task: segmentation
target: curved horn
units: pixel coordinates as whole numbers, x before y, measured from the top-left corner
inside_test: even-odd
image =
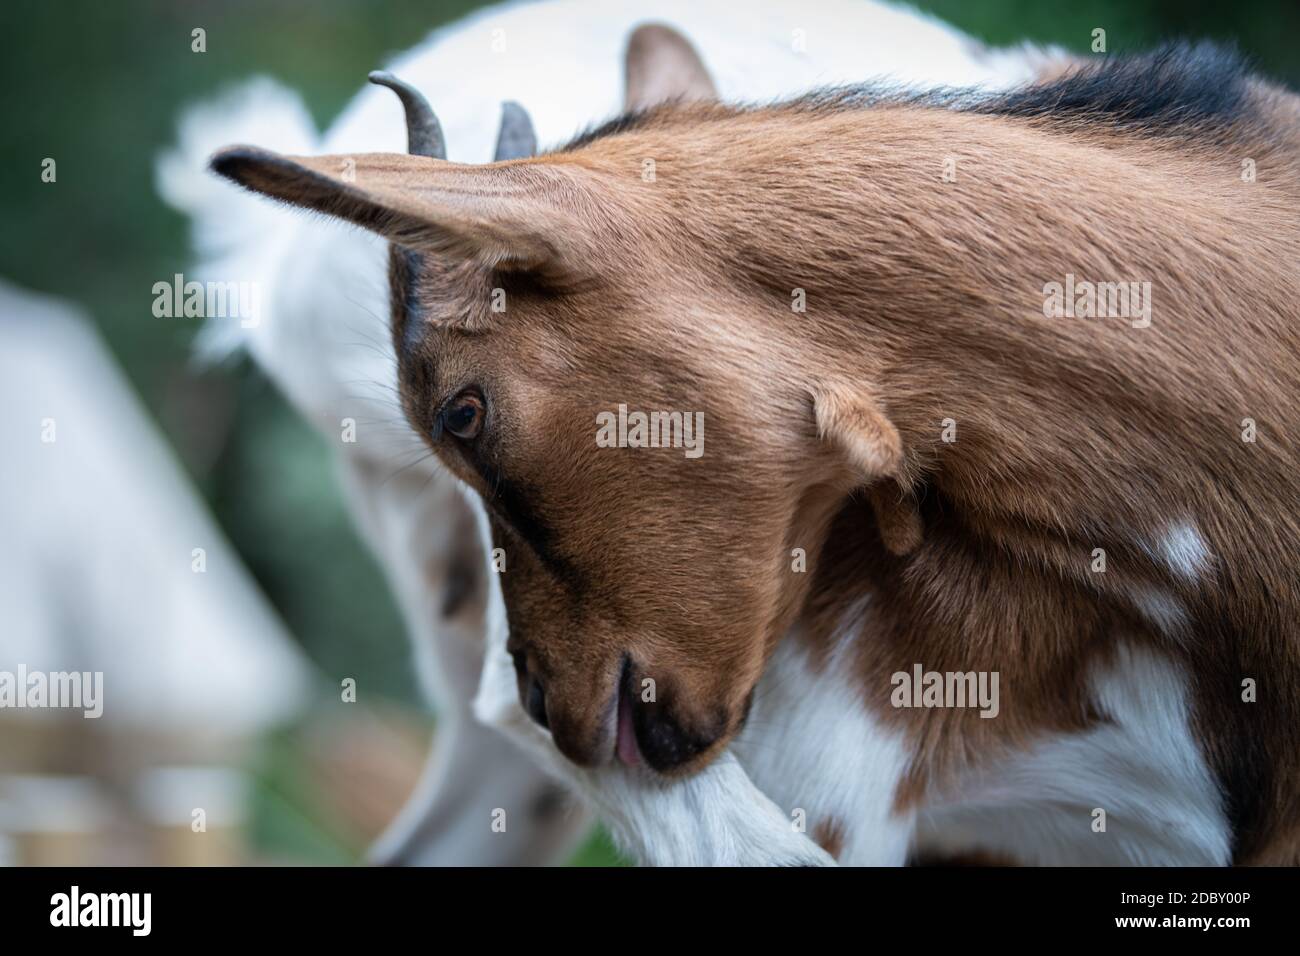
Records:
[[[408,154],[446,159],[445,143],[439,121],[424,96],[412,86],[386,71],[373,71],[367,76],[370,82],[392,89],[399,97],[405,110],[408,138]]]
[[[494,157],[495,161],[511,160],[533,156],[537,151],[537,138],[529,115],[521,105],[513,101],[507,101],[502,104],[502,117]]]

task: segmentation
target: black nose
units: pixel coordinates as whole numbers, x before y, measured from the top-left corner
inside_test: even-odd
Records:
[[[530,677],[528,685],[525,706],[530,717],[544,729],[549,729],[549,724],[545,707],[545,696],[542,686],[536,677]]]
[[[716,729],[703,732],[687,728],[666,708],[654,704],[635,708],[632,719],[638,746],[644,760],[656,771],[665,772],[681,765],[708,749],[721,735],[721,725]]]

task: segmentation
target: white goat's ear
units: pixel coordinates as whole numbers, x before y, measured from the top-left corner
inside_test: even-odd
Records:
[[[819,435],[838,452],[866,489],[875,513],[883,543],[894,554],[906,554],[919,545],[924,534],[918,506],[904,468],[904,451],[899,433],[876,400],[856,390],[835,388],[815,390],[814,407]]]
[[[704,63],[691,43],[677,30],[662,24],[648,23],[637,27],[629,37],[625,58],[625,109],[639,111],[669,100],[710,101],[718,99],[716,89]]]
[[[286,156],[252,147],[232,146],[215,154],[209,165],[217,173],[249,189],[290,204],[347,220],[411,249],[474,260],[496,267],[545,270],[583,261],[581,252],[573,248],[581,233],[575,216],[554,197],[573,194],[575,185],[569,172],[548,166],[532,168],[515,164],[463,165],[421,156],[398,154],[331,155],[315,157]]]

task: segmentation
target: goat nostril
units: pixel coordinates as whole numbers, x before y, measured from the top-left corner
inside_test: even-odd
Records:
[[[526,710],[535,722],[545,729],[549,729],[549,725],[545,707],[545,696],[541,684],[536,678],[532,678],[529,683],[526,704]]]
[[[637,743],[642,756],[653,769],[661,772],[670,770],[692,759],[712,746],[720,735],[720,731],[711,730],[700,732],[686,728],[670,713],[658,708],[653,711],[640,713],[639,719],[635,718]]]

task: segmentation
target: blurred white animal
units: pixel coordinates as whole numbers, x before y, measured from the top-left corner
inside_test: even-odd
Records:
[[[424,864],[539,863],[558,860],[587,826],[583,813],[555,814],[557,791],[541,764],[586,794],[626,849],[648,864],[830,861],[751,780],[731,754],[687,781],[662,786],[611,772],[581,772],[565,762],[520,708],[505,643],[505,618],[491,573],[484,573],[476,511],[403,423],[395,392],[395,363],[389,339],[385,242],[356,229],[276,207],[205,172],[207,157],[220,146],[243,142],[294,154],[406,151],[403,112],[391,92],[366,86],[322,138],[296,95],[262,78],[184,116],[178,148],[160,160],[158,182],[164,198],[191,217],[201,265],[194,279],[261,282],[262,321],[210,320],[202,344],[210,357],[243,348],[326,435],[337,439],[347,418],[357,423],[356,442],[337,444],[338,462],[357,521],[385,570],[408,623],[424,684],[440,710],[438,741],[417,791],[374,853],[378,861]],[[440,31],[388,65],[393,73],[423,93],[439,115],[451,160],[480,163],[492,159],[503,101],[518,100],[532,117],[541,144],[555,145],[619,110],[627,39],[646,14],[640,3],[601,0],[545,0],[491,7]],[[820,86],[882,78],[908,86],[1006,87],[1031,79],[1043,59],[1031,50],[993,52],[934,19],[869,0],[822,0],[816,4],[758,0],[741,6],[695,0],[665,0],[654,5],[653,17],[691,37],[724,100],[768,101]],[[630,101],[642,105],[676,92],[680,50],[668,50],[631,69]],[[482,672],[476,715],[534,750],[538,764],[522,760],[507,738],[474,719],[470,703]],[[509,834],[494,833],[490,825],[493,808],[507,809]]]
[[[144,730],[166,725],[197,741],[249,740],[258,732],[297,713],[305,700],[308,672],[305,662],[215,524],[87,317],[71,304],[0,282],[0,403],[7,411],[0,423],[0,440],[12,454],[0,476],[0,605],[6,610],[0,637],[0,671],[102,671],[105,685],[105,724]]]
[[[247,813],[246,779],[233,769],[246,762],[260,734],[302,713],[313,673],[231,547],[86,315],[71,303],[0,282],[0,442],[7,451],[0,478],[0,737],[0,862],[12,838],[12,861],[24,865],[212,861],[237,844],[223,839],[139,841],[127,847],[105,837],[130,821],[177,822],[189,833],[192,808],[202,807],[214,834]],[[31,687],[26,676],[49,674],[48,697],[36,710],[21,707]]]

